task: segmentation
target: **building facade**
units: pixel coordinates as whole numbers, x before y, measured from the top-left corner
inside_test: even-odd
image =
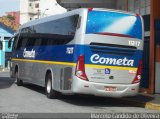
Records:
[[[66,12],[66,9],[62,7],[58,4],[57,4],[56,0],[22,0],[24,1],[20,0],[20,24],[23,24],[32,20],[38,19],[46,16],[55,15],[53,14],[58,14]]]
[[[15,11],[11,12],[6,12],[7,15],[10,15],[14,17],[16,19],[14,21],[18,24],[20,24],[20,11]]]
[[[141,88],[143,92],[154,93],[160,93],[160,53],[159,55],[160,49],[160,42],[159,44],[160,38],[160,32],[159,34],[160,26],[160,8],[156,5],[160,3],[160,1],[156,0],[134,0],[136,1],[130,0],[122,0],[117,2],[117,9],[120,9],[133,12],[136,13],[138,13],[142,15],[144,22],[144,28],[145,32],[144,37],[144,44],[143,63],[143,73],[141,83]]]
[[[7,68],[8,67],[11,54],[11,48],[8,48],[8,42],[10,38],[14,35],[14,31],[11,29],[7,27],[7,26],[0,22],[0,40],[1,44],[0,49],[0,68]]]
[[[145,29],[144,38],[144,44],[143,61],[143,71],[141,83],[141,89],[148,89],[149,87],[149,62],[150,48],[149,50],[150,42],[150,14],[151,10],[150,9],[151,7],[150,0],[134,0],[136,1],[130,0],[121,0],[121,2],[118,2],[117,5],[117,9],[123,10],[131,12],[140,14],[141,15],[142,15],[144,22],[144,28],[145,26],[144,31]]]
[[[12,21],[9,19],[5,17],[0,17],[0,68],[7,68],[9,67],[9,63],[12,49],[10,48],[8,48],[8,43],[9,39],[13,36],[18,28],[19,28],[19,24],[17,24],[14,20]]]

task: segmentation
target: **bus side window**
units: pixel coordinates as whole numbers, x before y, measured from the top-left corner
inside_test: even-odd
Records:
[[[83,17],[79,16],[77,26],[76,30],[77,29],[79,29],[81,24],[81,18]]]
[[[36,42],[35,38],[29,38],[26,46],[29,47],[36,45],[35,44],[35,40]]]
[[[47,45],[54,45],[54,40],[53,39],[49,39],[47,43]]]
[[[36,38],[35,41],[35,46],[39,46],[38,47],[41,45],[42,39],[40,38]]]
[[[18,43],[18,36],[17,36],[15,37],[14,37],[12,49],[13,51],[16,50]]]
[[[28,38],[22,38],[21,41],[22,39],[22,43],[20,47],[21,48],[25,48],[27,44],[28,40]]]
[[[48,40],[50,39],[42,39],[41,46],[46,46],[48,44]]]
[[[15,50],[19,50],[21,48],[23,41],[23,39],[24,38],[20,37],[17,44],[15,48]]]
[[[20,48],[26,47],[27,41],[28,39],[23,35],[22,34],[19,38],[17,45],[15,48],[17,50],[22,49]]]
[[[36,37],[34,46],[36,47],[39,52],[40,52],[44,51],[42,49],[42,47],[40,47],[42,42],[42,38],[38,37]]]

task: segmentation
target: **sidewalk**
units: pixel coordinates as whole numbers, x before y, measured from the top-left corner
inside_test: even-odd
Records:
[[[147,94],[139,93],[141,94],[136,95],[138,96],[133,97],[129,97],[121,98],[122,100],[127,101],[127,103],[131,104],[131,105],[143,107],[148,109],[159,110],[160,110],[160,94],[151,95]]]
[[[0,68],[0,72],[9,72],[9,69],[7,68]]]

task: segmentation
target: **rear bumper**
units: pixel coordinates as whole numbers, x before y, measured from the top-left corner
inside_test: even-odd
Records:
[[[75,78],[73,82],[72,89],[73,93],[86,94],[98,96],[111,97],[115,97],[120,98],[118,97],[134,96],[138,94],[139,90],[139,85],[140,85],[139,83],[135,84],[109,84],[97,83],[85,81],[80,79],[76,77],[76,80]],[[105,88],[106,86],[110,86],[117,87],[117,91],[106,91]]]

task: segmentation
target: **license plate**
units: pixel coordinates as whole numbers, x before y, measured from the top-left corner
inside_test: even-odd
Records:
[[[105,91],[109,91],[113,92],[117,91],[117,87],[105,87]]]

